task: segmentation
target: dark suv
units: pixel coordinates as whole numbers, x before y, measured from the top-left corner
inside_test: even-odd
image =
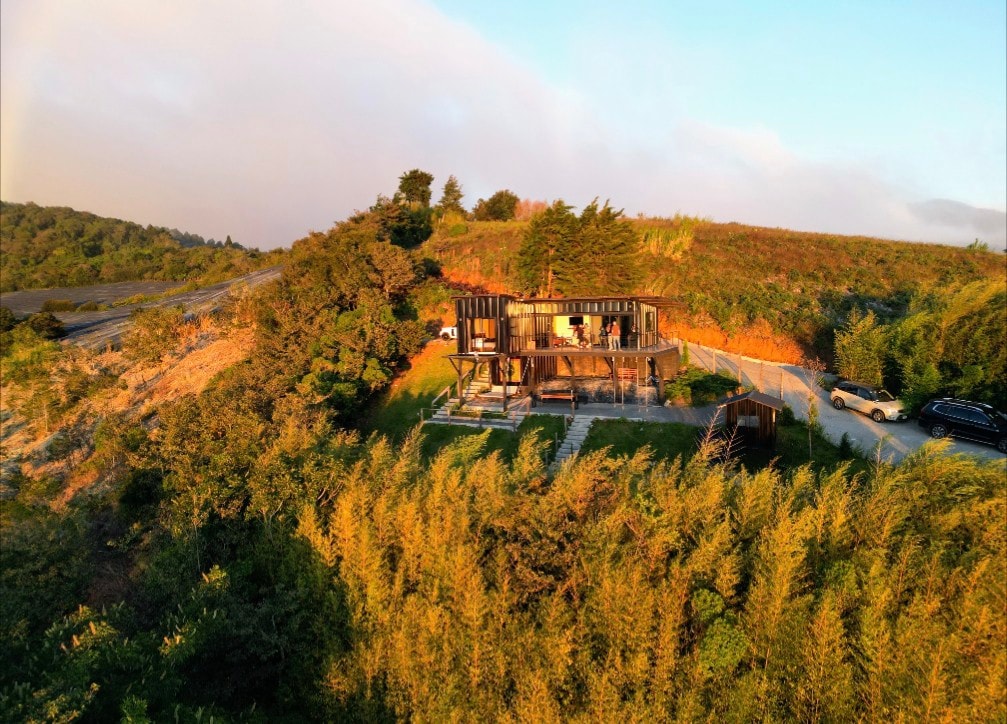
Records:
[[[948,435],[995,445],[1002,452],[1007,453],[1007,416],[987,404],[949,398],[943,398],[928,402],[922,409],[919,416],[919,424],[928,430],[933,438],[942,438]]]

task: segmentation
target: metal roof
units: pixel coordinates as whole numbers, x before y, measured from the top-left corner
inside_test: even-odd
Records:
[[[747,399],[763,405],[771,407],[780,412],[784,406],[784,400],[756,391],[750,391],[726,399],[719,403],[718,407],[723,407],[729,404]]]

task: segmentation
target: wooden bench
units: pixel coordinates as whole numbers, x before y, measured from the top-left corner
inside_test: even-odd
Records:
[[[635,368],[617,368],[617,375],[619,380],[636,381],[638,374],[638,370]]]
[[[563,400],[572,402],[575,408],[577,406],[576,399],[573,389],[558,389],[556,390],[545,390],[537,392],[537,396],[540,401],[551,400]]]

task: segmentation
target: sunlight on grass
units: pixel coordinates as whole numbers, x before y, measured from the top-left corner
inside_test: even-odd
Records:
[[[379,398],[362,424],[367,433],[378,432],[398,441],[418,423],[420,410],[427,407],[445,387],[456,381],[456,374],[447,356],[457,350],[454,343],[446,343],[440,340],[433,340],[427,344],[421,353],[412,359],[410,368],[394,382],[389,390]]]
[[[584,454],[610,447],[609,456],[632,455],[644,445],[650,445],[654,453],[654,459],[673,459],[681,454],[684,461],[696,453],[699,441],[704,432],[702,428],[676,423],[637,422],[621,419],[594,421],[580,452]],[[787,426],[779,426],[776,448],[772,450],[750,449],[741,455],[740,461],[749,470],[761,469],[771,464],[777,469],[788,470],[808,464],[807,428],[802,422]],[[844,458],[839,448],[817,432],[812,437],[812,468],[816,470],[831,470],[846,460],[850,460],[852,472],[866,472],[870,462],[854,454]]]
[[[561,416],[547,415],[529,415],[519,426],[516,433],[497,429],[491,431],[484,454],[487,455],[495,451],[500,451],[504,460],[511,461],[518,449],[521,437],[528,433],[537,432],[541,440],[548,444],[548,458],[551,460],[555,452],[556,442],[562,439],[564,432],[563,420]],[[435,424],[424,425],[423,431],[424,439],[422,447],[424,460],[429,460],[435,456],[437,452],[450,443],[462,437],[480,434],[485,431],[472,427]]]

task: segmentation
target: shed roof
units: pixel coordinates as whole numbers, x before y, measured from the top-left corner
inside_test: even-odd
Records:
[[[780,412],[784,406],[784,400],[756,391],[749,391],[723,400],[717,407],[722,407],[737,402],[748,399],[760,404],[771,407]]]

